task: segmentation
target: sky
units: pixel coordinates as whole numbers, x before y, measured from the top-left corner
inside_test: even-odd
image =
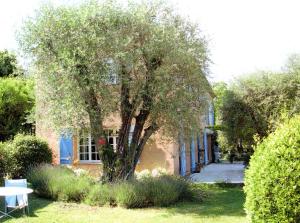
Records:
[[[208,46],[210,57],[212,61],[210,68],[210,80],[214,82],[219,81],[229,82],[238,76],[263,70],[279,71],[284,65],[291,54],[300,53],[300,30],[299,28],[300,16],[299,10],[300,6],[300,0],[194,0],[168,0],[173,3],[177,11],[185,17],[189,17],[192,21],[197,22],[208,42]],[[26,17],[32,15],[34,12],[45,0],[0,0],[0,49],[6,49],[14,51],[18,53],[18,48],[15,38],[15,33]],[[60,0],[48,0],[56,4],[60,4]],[[64,0],[64,2],[73,2],[77,0]]]

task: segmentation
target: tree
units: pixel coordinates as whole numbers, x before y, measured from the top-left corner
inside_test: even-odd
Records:
[[[234,150],[240,152],[248,150],[251,150],[252,145],[254,142],[253,136],[259,131],[260,125],[256,127],[257,121],[252,116],[253,112],[252,108],[247,105],[243,100],[240,94],[239,94],[222,82],[214,86],[214,92],[217,94],[215,106],[217,118],[216,116],[216,124],[220,126],[220,130],[218,134],[218,140],[222,149],[226,151]]]
[[[90,2],[77,6],[64,6],[56,8],[44,5],[34,19],[28,20],[23,29],[20,36],[20,42],[24,50],[33,56],[38,73],[38,82],[42,88],[38,86],[41,101],[46,101],[49,108],[49,116],[59,131],[63,129],[74,130],[87,125],[94,139],[104,165],[103,174],[106,179],[112,181],[116,179],[128,179],[133,175],[137,162],[149,137],[162,128],[166,131],[178,136],[176,130],[180,128],[187,131],[196,128],[200,123],[199,119],[205,104],[203,94],[208,91],[209,85],[205,76],[208,62],[206,51],[206,43],[200,34],[199,28],[174,13],[172,9],[162,2],[130,3],[126,6],[110,1],[102,3]],[[119,114],[121,121],[117,150],[113,151],[102,143],[105,136],[103,129],[103,120],[113,113]],[[129,139],[130,129],[134,124],[134,128],[131,141]]]
[[[32,124],[32,120],[29,120],[28,118],[33,110],[35,102],[35,100],[33,88],[34,84],[32,80],[28,79],[14,78],[0,78],[0,141],[4,141],[10,139],[15,135],[20,132],[27,132],[31,130]]]
[[[21,68],[19,66],[18,68],[16,56],[12,53],[11,53],[6,50],[2,51],[0,51],[0,77],[17,76],[21,74],[22,72]]]
[[[291,117],[300,112],[300,78],[299,61],[296,60],[294,56],[289,59],[288,68],[280,73],[265,72],[261,72],[238,78],[235,82],[228,86],[221,83],[217,84],[214,89],[218,99],[216,108],[218,116],[217,119],[222,127],[223,132],[218,135],[223,136],[223,145],[231,149],[239,147],[243,147],[250,150],[255,143],[254,138],[262,139],[275,130],[279,123],[287,117]]]

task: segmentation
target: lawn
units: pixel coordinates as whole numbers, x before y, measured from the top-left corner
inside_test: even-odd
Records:
[[[16,219],[5,219],[1,222],[12,223],[26,222],[39,223],[54,223],[58,222],[69,223],[85,223],[90,222],[117,223],[163,223],[167,222],[176,223],[205,223],[241,223],[246,222],[245,214],[243,209],[244,195],[242,188],[238,187],[230,188],[211,185],[207,187],[208,195],[203,202],[197,203],[179,203],[170,207],[164,208],[128,209],[104,207],[92,207],[87,205],[72,203],[54,202],[44,199],[39,198],[33,195],[29,197],[30,201],[31,212],[30,217],[21,217],[20,213],[15,213]]]

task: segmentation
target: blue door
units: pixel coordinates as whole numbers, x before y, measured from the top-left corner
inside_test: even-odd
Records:
[[[195,152],[195,140],[193,136],[191,139],[190,149],[191,157],[190,155],[191,159],[191,172],[195,172],[196,168]]]
[[[73,147],[72,136],[68,136],[62,135],[60,138],[60,164],[70,164],[72,163],[73,155]]]

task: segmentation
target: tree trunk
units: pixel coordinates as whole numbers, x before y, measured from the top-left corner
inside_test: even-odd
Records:
[[[129,84],[131,80],[130,74],[126,72],[126,66],[122,66],[122,70],[120,75],[121,93],[121,113],[122,125],[120,129],[115,170],[115,175],[113,180],[127,180],[134,176],[135,169],[144,147],[147,141],[154,132],[157,131],[158,127],[154,122],[149,127],[145,128],[145,124],[149,117],[153,104],[154,95],[150,87],[154,80],[154,75],[151,73],[158,68],[161,63],[160,59],[153,58],[148,62],[145,52],[144,54],[144,61],[147,68],[145,75],[145,84],[141,92],[142,96],[142,100],[140,104],[135,101],[138,98],[133,98],[132,102],[130,102],[130,88]],[[131,144],[128,141],[133,118],[135,118],[135,125],[132,137]],[[137,116],[133,117],[136,112],[137,107],[141,107]]]
[[[112,181],[117,180],[126,180],[131,179],[134,175],[134,174],[136,167],[146,143],[150,137],[154,132],[158,130],[158,126],[156,124],[152,124],[152,125],[145,129],[144,128],[145,120],[140,120],[140,122],[136,121],[135,129],[134,130],[131,144],[127,146],[129,149],[127,154],[126,155],[125,159],[122,159],[122,164],[124,165],[120,165],[116,166],[116,172],[115,179]]]

